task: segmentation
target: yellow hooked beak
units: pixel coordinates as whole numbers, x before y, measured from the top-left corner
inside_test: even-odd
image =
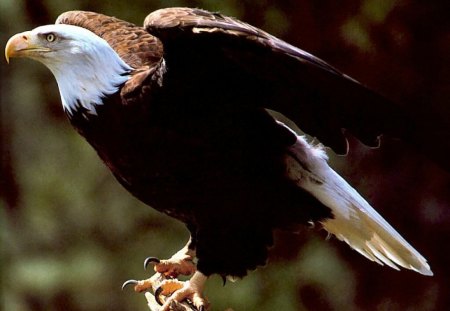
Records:
[[[13,57],[21,57],[38,58],[44,52],[50,51],[50,49],[42,46],[38,44],[39,40],[36,35],[29,31],[19,33],[10,38],[7,43],[5,49],[5,57],[7,62],[9,63],[9,59]]]

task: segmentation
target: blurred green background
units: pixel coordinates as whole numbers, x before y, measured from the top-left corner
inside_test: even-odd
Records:
[[[120,291],[121,283],[130,278],[143,278],[150,275],[141,268],[146,256],[168,257],[184,245],[188,237],[183,225],[143,205],[121,188],[87,143],[72,130],[62,111],[57,86],[50,72],[37,62],[13,59],[9,66],[1,60],[0,149],[1,164],[0,177],[1,297],[4,310],[85,310],[146,310],[144,297],[129,290]],[[326,240],[324,231],[305,229],[297,235],[280,232],[276,234],[277,245],[271,252],[270,265],[250,274],[246,279],[223,286],[219,277],[210,278],[206,293],[216,310],[305,310],[448,310],[450,300],[450,175],[399,142],[385,141],[381,149],[371,151],[350,138],[352,150],[346,158],[332,156],[332,165],[342,174],[429,260],[435,276],[427,277],[408,271],[399,272],[372,263],[333,238]],[[450,115],[450,1],[395,0],[217,1],[136,0],[130,1],[68,0],[64,1],[0,0],[0,31],[2,46],[15,33],[53,22],[60,13],[71,9],[92,10],[141,24],[147,14],[156,9],[173,6],[199,7],[235,16],[272,33],[324,59],[343,71],[409,109],[424,112],[448,123]],[[435,146],[436,152],[450,153]]]

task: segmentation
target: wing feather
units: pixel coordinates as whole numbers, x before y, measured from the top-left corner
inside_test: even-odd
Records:
[[[170,60],[183,58],[186,62],[191,62],[192,71],[206,65],[208,59],[213,58],[215,63],[229,63],[263,81],[253,92],[257,93],[267,89],[264,97],[273,99],[265,102],[266,107],[280,112],[288,116],[308,134],[318,137],[320,141],[342,154],[346,154],[348,145],[342,131],[343,127],[349,129],[362,141],[369,146],[379,146],[378,137],[384,132],[404,131],[406,125],[396,107],[380,96],[369,90],[320,59],[257,28],[230,17],[197,9],[181,8],[170,8],[156,11],[147,16],[144,22],[145,29],[162,40],[164,47],[164,56],[172,70],[178,70]],[[196,62],[187,51],[198,54],[201,62]],[[234,76],[239,76],[241,72],[236,72]],[[214,50],[208,45],[215,45]]]
[[[290,149],[290,156],[286,158],[287,174],[297,185],[310,193],[326,206],[332,210],[333,217],[322,221],[323,228],[340,240],[345,242],[368,259],[381,265],[385,264],[394,269],[399,270],[398,266],[413,270],[425,275],[433,275],[425,258],[406,241],[378,212],[374,210],[366,200],[340,176],[328,166],[326,159],[305,141],[302,137],[298,137],[296,143]],[[317,180],[321,182],[311,182]]]
[[[403,109],[370,90],[320,59],[261,30],[231,17],[198,9],[182,8],[169,8],[155,11],[146,17],[143,27],[150,33],[158,37],[164,43],[164,57],[172,71],[181,70],[178,64],[183,64],[184,70],[194,72],[201,69],[211,75],[217,75],[212,64],[228,64],[236,77],[242,76],[243,73],[260,80],[259,84],[244,83],[245,87],[254,94],[261,94],[260,104],[266,108],[281,112],[296,123],[305,133],[318,138],[321,142],[340,154],[346,154],[348,145],[342,129],[347,129],[367,146],[379,147],[379,137],[383,134],[402,139],[418,150],[438,163],[444,168],[450,169],[450,165],[443,153],[436,152],[434,148],[436,144],[444,144],[446,149],[450,149],[450,126]],[[212,69],[204,69],[208,65]]]

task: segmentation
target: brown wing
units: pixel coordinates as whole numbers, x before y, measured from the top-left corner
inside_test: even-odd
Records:
[[[84,11],[69,11],[60,15],[55,22],[57,24],[69,24],[85,28],[91,31],[108,42],[108,43],[128,65],[135,69],[131,77],[122,89],[121,94],[128,98],[133,96],[142,92],[142,86],[146,85],[146,80],[152,75],[162,58],[162,44],[158,39],[148,33],[144,28],[116,18],[97,13]]]
[[[229,36],[241,37],[251,41],[255,41],[264,46],[273,50],[273,51],[289,55],[307,64],[313,64],[338,75],[343,75],[337,70],[322,60],[273,36],[266,32],[253,26],[231,17],[198,9],[184,8],[169,8],[155,11],[147,16],[144,22],[144,28],[151,32],[169,40],[174,40],[166,37],[172,34],[176,36],[176,34],[189,36],[190,34],[201,33],[210,33],[208,34],[222,33]],[[185,33],[180,31],[190,30]]]
[[[318,58],[275,37],[257,28],[232,18],[198,9],[182,8],[170,8],[156,11],[147,16],[144,22],[144,28],[163,42],[166,65],[171,71],[182,70],[199,70],[217,76],[214,64],[227,64],[223,68],[233,68],[236,77],[247,74],[261,81],[257,88],[251,91],[256,96],[262,93],[260,105],[282,113],[292,120],[302,129],[339,153],[347,153],[347,142],[341,129],[347,129],[368,146],[378,146],[378,136],[384,133],[404,139],[445,167],[449,167],[447,161],[435,151],[431,141],[436,142],[449,135],[448,126],[439,126],[409,117],[395,105],[371,91]],[[249,87],[249,83],[243,87]]]

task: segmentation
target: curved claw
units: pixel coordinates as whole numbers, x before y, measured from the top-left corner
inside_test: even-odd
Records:
[[[146,270],[149,264],[152,263],[158,263],[156,264],[160,263],[160,259],[159,259],[155,257],[147,257],[144,261],[144,270]]]
[[[154,296],[156,301],[159,305],[163,305],[165,303],[161,300],[161,296],[169,297],[170,296],[177,291],[183,288],[183,286],[184,282],[179,281],[175,279],[176,280],[169,280],[162,283],[154,292]]]
[[[162,286],[161,286],[157,288],[154,293],[155,300],[161,307],[163,304],[163,302],[162,302],[160,297],[161,293],[163,290]]]
[[[136,280],[128,280],[124,282],[122,286],[122,290],[124,290],[125,287],[129,285],[137,285],[138,283],[138,281]]]

